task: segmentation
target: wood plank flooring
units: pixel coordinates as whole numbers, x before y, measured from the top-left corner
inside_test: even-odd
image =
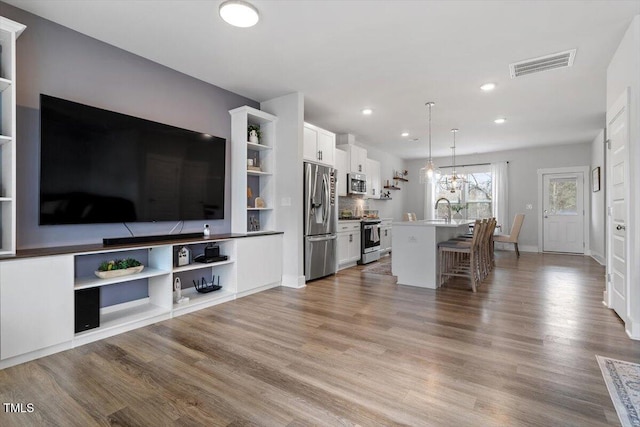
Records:
[[[0,426],[88,426],[97,425],[148,426],[271,426],[346,425],[375,426],[398,425],[421,426],[576,426],[620,425],[595,359],[596,354],[639,363],[640,343],[628,339],[618,318],[601,304],[605,270],[588,257],[523,253],[520,259],[507,252],[498,252],[496,269],[473,294],[465,280],[458,280],[436,291],[395,285],[395,277],[365,273],[359,266],[311,283],[303,290],[278,288],[0,371],[0,398],[3,402],[34,403],[34,413],[0,413]]]

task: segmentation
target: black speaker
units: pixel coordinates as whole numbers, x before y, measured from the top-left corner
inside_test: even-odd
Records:
[[[91,329],[96,328],[100,326],[100,287],[94,287],[75,291],[75,333],[77,333]]]

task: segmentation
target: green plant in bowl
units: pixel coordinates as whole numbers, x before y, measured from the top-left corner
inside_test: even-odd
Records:
[[[102,262],[98,268],[98,271],[103,271],[122,270],[143,265],[138,261],[132,258],[123,259],[113,260]]]

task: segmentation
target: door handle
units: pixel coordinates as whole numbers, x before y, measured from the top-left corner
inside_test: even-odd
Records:
[[[544,218],[548,218],[548,216],[546,215],[544,215]]]
[[[626,226],[622,225],[617,225],[616,228],[616,230],[626,230]]]
[[[308,238],[308,241],[311,242],[316,242],[325,241],[334,240],[338,237],[336,235],[332,235],[330,236],[322,237]]]

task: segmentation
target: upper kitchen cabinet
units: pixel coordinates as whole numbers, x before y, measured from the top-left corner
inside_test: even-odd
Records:
[[[367,198],[372,199],[379,199],[381,192],[381,167],[380,162],[370,159],[366,159],[366,166]]]
[[[335,148],[336,136],[335,134],[308,123],[304,123],[303,152],[303,157],[305,161],[316,163],[333,167],[335,164]]]
[[[366,161],[367,163],[367,149],[354,145],[355,139],[353,135],[349,134],[337,135],[338,148],[339,148],[347,152],[347,164],[349,167],[348,173],[356,173],[367,174]]]
[[[337,182],[337,190],[338,196],[347,196],[347,156],[346,152],[340,149],[335,149],[335,163]]]

